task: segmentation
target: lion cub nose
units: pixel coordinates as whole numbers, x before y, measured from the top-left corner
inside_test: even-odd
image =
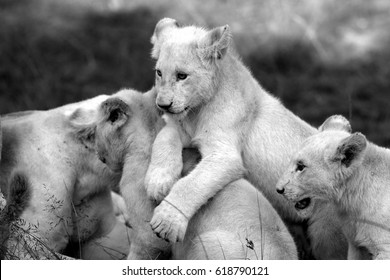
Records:
[[[172,102],[169,104],[157,104],[157,106],[163,110],[168,111],[170,107],[171,107],[173,103]]]
[[[285,188],[283,187],[279,187],[281,188],[277,188],[277,192],[280,194],[283,194],[285,190]]]

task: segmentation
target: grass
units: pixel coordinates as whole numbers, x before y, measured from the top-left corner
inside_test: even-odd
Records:
[[[82,207],[76,208],[71,197],[70,202],[72,211],[71,215],[63,215],[62,210],[64,205],[64,201],[51,194],[49,190],[44,186],[46,191],[45,199],[46,203],[44,211],[50,213],[53,219],[48,222],[49,227],[48,232],[54,231],[58,230],[58,226],[62,227],[69,241],[68,245],[61,252],[55,251],[48,245],[54,240],[48,240],[45,236],[46,233],[42,231],[39,221],[36,224],[28,222],[19,216],[20,212],[15,205],[5,205],[1,204],[0,213],[0,259],[10,260],[31,259],[79,259],[83,257],[83,248],[87,243],[91,248],[91,243],[94,248],[93,252],[96,252],[97,248],[106,254],[107,258],[116,259],[126,259],[126,254],[104,244],[104,238],[110,238],[107,236],[99,236],[91,231],[102,222],[95,217],[91,217],[87,208],[93,207],[87,200]],[[80,225],[83,225],[83,230],[80,232]],[[72,229],[77,232],[71,233]],[[66,194],[70,195],[69,190]],[[88,251],[87,254],[92,254]],[[130,240],[128,236],[129,245]],[[68,189],[65,184],[65,188]]]

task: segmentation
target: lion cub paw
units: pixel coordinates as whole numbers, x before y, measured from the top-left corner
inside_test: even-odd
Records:
[[[178,176],[176,176],[166,169],[162,168],[155,168],[148,171],[145,178],[145,186],[148,197],[155,200],[159,203],[167,196],[171,188],[177,180]]]
[[[167,241],[174,243],[183,241],[186,231],[188,224],[188,220],[180,210],[163,200],[160,205],[155,208],[153,217],[150,223],[153,230],[159,238],[165,239]]]

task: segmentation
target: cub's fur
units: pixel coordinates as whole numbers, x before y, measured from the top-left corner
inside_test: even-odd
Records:
[[[294,209],[294,205],[285,202],[275,191],[275,185],[297,146],[306,138],[317,131],[286,109],[278,100],[270,95],[260,86],[230,47],[231,37],[229,26],[222,26],[209,31],[193,26],[181,27],[172,19],[163,19],[157,24],[152,38],[153,48],[152,55],[156,60],[156,86],[157,94],[156,103],[175,124],[180,135],[181,143],[156,143],[160,150],[167,150],[176,154],[181,147],[197,147],[202,155],[202,159],[193,172],[178,181],[172,188],[168,188],[169,182],[160,182],[160,176],[148,176],[146,186],[148,195],[152,198],[158,200],[165,198],[156,209],[151,223],[157,233],[164,236],[171,241],[183,240],[188,220],[211,198],[226,185],[244,176],[262,192],[287,222],[301,221]],[[324,229],[314,215],[310,221],[315,227],[308,230],[321,236],[313,236],[313,242],[318,250],[314,253],[317,258],[342,258],[344,253],[337,237],[338,225]],[[325,207],[317,211],[333,212],[333,208]],[[157,158],[157,162],[164,162],[164,152],[161,158]],[[319,214],[317,215],[327,217],[333,214]],[[328,255],[322,255],[326,251],[330,251]]]
[[[367,250],[374,259],[390,259],[390,194],[389,190],[390,182],[390,150],[375,145],[367,141],[364,135],[360,133],[351,134],[351,129],[347,120],[340,116],[331,116],[320,128],[320,133],[310,137],[302,144],[301,148],[294,157],[289,168],[280,180],[277,186],[278,192],[283,194],[289,200],[295,202],[306,200],[305,205],[298,212],[305,216],[310,216],[314,204],[319,200],[331,202],[336,206],[338,217],[341,221],[343,232],[347,238],[349,247],[348,254],[348,259],[362,259],[367,258]]]
[[[99,113],[99,119],[96,126],[95,141],[100,159],[104,162],[113,170],[122,171],[120,189],[127,205],[129,221],[133,229],[129,259],[146,259],[167,258],[172,253],[172,258],[177,259],[297,259],[297,252],[293,239],[277,213],[266,199],[252,186],[246,181],[241,179],[232,183],[227,186],[199,210],[190,221],[186,236],[181,243],[176,243],[173,248],[169,243],[154,234],[149,224],[156,202],[148,199],[144,185],[144,180],[149,164],[152,151],[152,145],[158,132],[165,125],[155,104],[156,91],[153,89],[143,95],[139,92],[128,90],[121,91],[102,103]],[[197,163],[199,154],[186,149],[183,154],[185,159],[183,173],[188,173],[189,166]],[[175,166],[180,168],[179,175],[182,171],[183,164]]]
[[[0,189],[7,199],[12,197],[13,187],[21,184],[11,184],[13,176],[22,170],[28,180],[29,200],[18,217],[17,222],[18,230],[10,231],[6,244],[6,252],[12,252],[10,257],[21,259],[42,258],[57,258],[58,253],[67,253],[75,258],[114,259],[126,257],[130,247],[126,232],[126,226],[115,218],[111,191],[119,182],[120,176],[112,173],[97,157],[94,150],[84,145],[80,138],[84,136],[78,134],[77,124],[94,121],[98,106],[110,96],[97,96],[95,98],[45,111],[18,112],[2,116],[2,146],[0,168]],[[77,250],[71,251],[72,243],[78,246]]]

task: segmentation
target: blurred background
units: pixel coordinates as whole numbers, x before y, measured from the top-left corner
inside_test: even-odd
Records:
[[[364,132],[372,142],[390,147],[390,0],[248,0],[244,1],[222,0],[163,0],[159,1],[147,0],[0,0],[0,114],[23,110],[43,110],[92,97],[101,94],[110,94],[126,86],[144,91],[152,87],[154,80],[154,62],[150,57],[150,39],[157,21],[163,17],[172,17],[184,24],[193,24],[211,27],[227,24],[231,27],[236,47],[243,60],[263,87],[278,98],[293,112],[314,126],[318,126],[331,114],[342,114],[350,120],[354,130]]]

